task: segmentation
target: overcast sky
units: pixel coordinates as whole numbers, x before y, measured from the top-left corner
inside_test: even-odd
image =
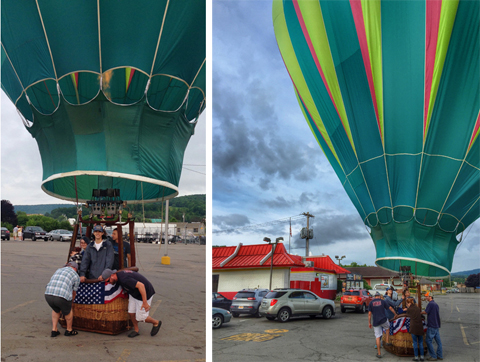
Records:
[[[374,245],[362,221],[320,148],[305,120],[295,97],[292,84],[279,53],[274,35],[271,8],[271,1],[215,1],[213,3],[213,178],[213,230],[224,230],[265,223],[309,212],[316,217],[310,221],[314,231],[314,239],[310,241],[310,250],[313,255],[329,254],[335,262],[335,255],[346,255],[342,263],[347,264],[354,261],[360,264],[374,265],[375,259]],[[288,251],[289,237],[289,223],[281,223],[245,231],[213,234],[213,245],[260,244],[265,236],[273,239],[283,237]],[[465,232],[467,236],[457,250],[452,272],[480,268],[480,229],[478,221]],[[291,252],[305,256],[305,241],[299,238],[300,229],[306,226],[306,217],[292,222]]]
[[[43,170],[40,155],[36,141],[25,128],[14,106],[5,93],[1,90],[1,198],[9,200],[15,205],[38,204],[49,204],[68,203],[64,200],[58,199],[48,195],[41,188]],[[183,168],[179,186],[179,196],[194,194],[204,194],[206,190],[206,144],[205,140],[206,134],[206,117],[204,112],[200,117],[194,134],[191,138],[186,150]]]

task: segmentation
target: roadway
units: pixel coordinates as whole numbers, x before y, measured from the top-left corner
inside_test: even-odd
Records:
[[[80,331],[78,336],[67,337],[63,335],[64,329],[58,326],[62,334],[55,338],[50,338],[51,324],[51,310],[44,298],[45,287],[55,270],[64,265],[70,243],[35,241],[2,241],[1,250],[1,362],[20,361],[93,361],[100,362],[107,361],[124,362],[135,361],[158,362],[204,362],[206,357],[205,310],[205,246],[189,244],[168,245],[168,254],[171,259],[171,265],[161,265],[160,260],[165,254],[165,245],[145,244],[137,244],[137,264],[140,273],[152,282],[156,291],[152,305],[151,314],[153,318],[162,320],[162,327],[155,337],[150,336],[151,325],[140,324],[140,335],[133,339],[127,337],[128,332],[114,336]]]
[[[224,362],[314,361],[359,362],[377,360],[374,333],[368,326],[368,313],[362,314],[353,312],[341,313],[339,304],[337,303],[335,316],[328,320],[318,317],[314,319],[307,317],[292,318],[289,322],[284,323],[242,315],[212,332],[213,352],[213,362]],[[439,304],[442,326],[440,330],[445,361],[467,362],[480,362],[480,293],[469,294],[456,293],[436,296],[435,301]],[[398,357],[382,349],[383,361],[409,361],[413,358]]]

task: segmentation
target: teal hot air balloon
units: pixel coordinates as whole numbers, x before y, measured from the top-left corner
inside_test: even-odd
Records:
[[[205,106],[206,73],[205,68],[205,0],[157,0],[145,1],[117,0],[113,1],[57,0],[5,0],[1,2],[2,88],[17,108],[28,131],[38,143],[43,166],[42,188],[46,193],[62,199],[83,201],[91,199],[93,189],[120,189],[120,197],[129,202],[156,201],[177,196],[185,148],[194,131],[196,122]]]
[[[449,275],[459,236],[480,214],[480,151],[479,146],[480,72],[479,1],[431,0],[406,1],[372,0],[330,1],[295,0],[273,2],[273,20],[278,46],[293,83],[298,102],[313,133],[371,234],[376,250],[376,265],[399,272],[401,266],[410,266],[414,274],[433,277]]]

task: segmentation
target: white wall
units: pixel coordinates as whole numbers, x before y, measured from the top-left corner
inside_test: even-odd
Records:
[[[233,292],[248,288],[255,289],[255,288],[268,289],[270,281],[270,269],[242,269],[238,270],[222,270],[220,271],[214,270],[212,274],[219,274],[218,288],[218,292]],[[282,269],[275,269],[274,267],[272,275],[272,289],[290,287],[290,268]]]

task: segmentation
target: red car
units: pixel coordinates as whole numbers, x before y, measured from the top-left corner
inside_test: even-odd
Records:
[[[346,290],[341,298],[341,312],[345,313],[347,309],[352,310],[363,313],[367,311],[369,304],[372,301],[373,297],[366,289],[360,289],[356,290]]]

